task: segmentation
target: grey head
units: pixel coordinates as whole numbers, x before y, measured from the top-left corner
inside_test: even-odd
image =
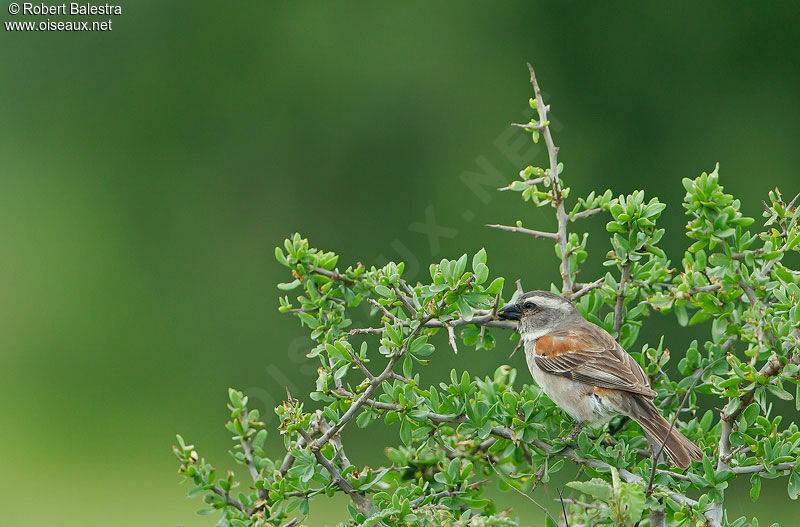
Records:
[[[543,335],[555,329],[559,329],[564,325],[582,318],[577,310],[571,302],[559,295],[550,292],[538,290],[525,293],[521,295],[513,302],[498,310],[498,315],[501,319],[519,321],[519,333],[523,335],[530,334]]]

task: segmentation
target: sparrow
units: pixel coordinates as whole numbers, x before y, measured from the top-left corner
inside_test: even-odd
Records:
[[[576,421],[575,435],[585,423],[593,427],[602,426],[615,416],[621,414],[630,417],[642,427],[654,452],[660,452],[662,443],[669,460],[681,469],[688,467],[692,461],[702,461],[703,452],[662,417],[653,402],[656,395],[641,367],[608,332],[585,319],[570,301],[558,295],[544,291],[533,291],[521,295],[513,302],[497,311],[499,318],[518,322],[518,331],[523,342],[527,364],[535,381],[551,400]]]

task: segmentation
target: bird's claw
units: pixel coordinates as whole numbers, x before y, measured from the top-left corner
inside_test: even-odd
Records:
[[[572,431],[566,436],[565,441],[570,443],[574,441],[582,429],[583,427],[583,423],[575,421]]]

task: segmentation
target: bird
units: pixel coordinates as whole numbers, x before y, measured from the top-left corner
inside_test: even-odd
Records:
[[[546,395],[575,420],[575,427],[568,439],[573,440],[584,424],[599,428],[615,416],[621,414],[629,417],[639,424],[644,431],[654,453],[661,452],[661,445],[672,463],[682,469],[703,458],[703,452],[664,418],[654,404],[655,394],[642,368],[607,331],[585,319],[571,302],[562,296],[546,291],[532,291],[519,295],[517,299],[497,311],[499,318],[517,322],[529,369],[535,381]]]

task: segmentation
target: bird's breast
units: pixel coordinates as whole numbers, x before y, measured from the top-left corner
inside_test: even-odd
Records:
[[[548,373],[540,369],[536,362],[536,341],[525,343],[526,359],[530,371],[535,381],[548,397],[558,406],[576,420],[594,426],[602,425],[618,412],[615,408],[612,394],[589,385],[561,376]]]

